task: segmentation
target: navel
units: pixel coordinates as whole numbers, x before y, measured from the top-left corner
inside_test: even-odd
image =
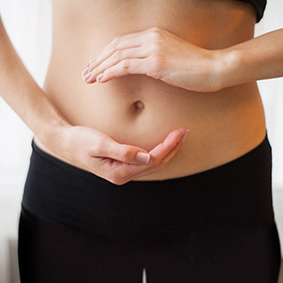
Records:
[[[134,107],[137,112],[139,112],[144,109],[144,103],[142,101],[138,100],[139,101],[134,102]]]

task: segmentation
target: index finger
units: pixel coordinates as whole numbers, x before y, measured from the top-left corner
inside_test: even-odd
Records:
[[[167,156],[176,146],[180,141],[183,135],[184,136],[186,133],[186,129],[178,129],[180,130],[175,130],[170,133],[169,134],[165,139],[165,140],[150,151],[150,155],[153,157],[152,160],[155,159],[159,159],[161,160]]]

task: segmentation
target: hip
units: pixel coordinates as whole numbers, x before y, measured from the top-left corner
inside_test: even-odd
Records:
[[[156,181],[132,181],[120,186],[115,185],[101,178],[63,162],[43,152],[34,144],[29,171],[26,182],[23,199],[23,207],[30,211],[40,215],[48,220],[99,234],[106,238],[133,240],[147,238],[155,238],[165,234],[170,238],[186,239],[191,232],[197,233],[201,232],[212,237],[212,231],[225,231],[225,234],[231,234],[254,227],[265,221],[273,215],[271,188],[271,149],[266,137],[263,142],[251,151],[231,162],[203,172],[179,178]]]
[[[125,275],[134,272],[141,281],[141,271],[145,266],[149,281],[156,282],[172,282],[179,281],[207,282],[213,278],[221,282],[276,282],[280,263],[280,248],[273,214],[271,188],[271,149],[266,137],[261,144],[240,158],[216,168],[192,175],[174,179],[158,181],[133,181],[121,186],[117,186],[87,172],[62,162],[34,147],[22,205],[23,209],[20,228],[20,265],[26,265],[26,255],[30,258],[44,271],[47,261],[52,268],[48,270],[48,276],[57,282],[68,281],[73,282],[73,274],[82,278],[87,277],[90,283],[94,279],[105,278],[101,282],[114,282],[109,278],[113,266],[126,266]],[[32,264],[26,274],[29,278],[36,270]],[[62,273],[62,269],[69,272]]]

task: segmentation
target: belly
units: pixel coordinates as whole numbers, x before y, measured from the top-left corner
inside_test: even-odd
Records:
[[[102,131],[121,143],[136,145],[149,150],[164,140],[169,132],[182,127],[190,129],[190,136],[177,154],[162,171],[148,176],[143,179],[160,179],[178,177],[203,171],[225,163],[247,152],[261,142],[265,134],[265,124],[261,100],[255,83],[237,86],[214,93],[196,93],[170,86],[160,81],[141,75],[132,75],[115,79],[105,84],[96,83],[89,86],[82,81],[80,73],[90,59],[115,37],[121,35],[155,26],[160,26],[183,38],[200,46],[212,49],[223,48],[251,38],[253,33],[254,14],[250,7],[236,1],[227,1],[223,6],[223,1],[188,1],[187,13],[191,13],[192,17],[182,12],[185,8],[177,10],[170,7],[174,1],[167,2],[162,13],[157,11],[155,16],[148,17],[146,13],[132,13],[137,20],[120,17],[126,12],[121,8],[103,26],[96,18],[103,19],[96,9],[91,10],[94,22],[86,19],[78,20],[75,25],[69,20],[71,11],[62,12],[61,8],[66,1],[53,2],[54,29],[53,50],[45,85],[46,92],[56,106],[71,124],[89,126]],[[109,8],[101,7],[100,12],[106,18]],[[211,2],[218,4],[207,9],[203,8]],[[70,25],[75,28],[72,33],[68,32]],[[235,11],[234,6],[242,8]],[[131,9],[128,4],[124,9]],[[62,13],[66,15],[62,21]],[[211,24],[206,23],[210,18]],[[141,6],[140,11],[146,8]],[[233,21],[229,20],[227,13]]]

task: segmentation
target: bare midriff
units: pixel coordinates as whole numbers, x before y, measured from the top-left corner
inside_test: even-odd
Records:
[[[180,177],[193,174],[213,168],[233,160],[255,148],[264,138],[266,132],[264,113],[260,96],[256,82],[226,88],[214,93],[193,92],[168,85],[161,81],[142,75],[130,75],[118,78],[106,83],[87,84],[82,80],[81,73],[91,59],[116,37],[154,27],[160,27],[194,44],[207,49],[222,49],[253,38],[256,15],[254,8],[249,4],[231,0],[99,0],[53,0],[53,49],[44,87],[48,96],[66,119],[73,125],[85,125],[104,132],[120,143],[139,146],[149,151],[159,143],[163,141],[170,131],[185,127],[191,131],[187,140],[172,160],[160,171],[142,178],[142,180],[156,180]],[[37,145],[50,154],[55,155],[50,152],[36,139]]]

